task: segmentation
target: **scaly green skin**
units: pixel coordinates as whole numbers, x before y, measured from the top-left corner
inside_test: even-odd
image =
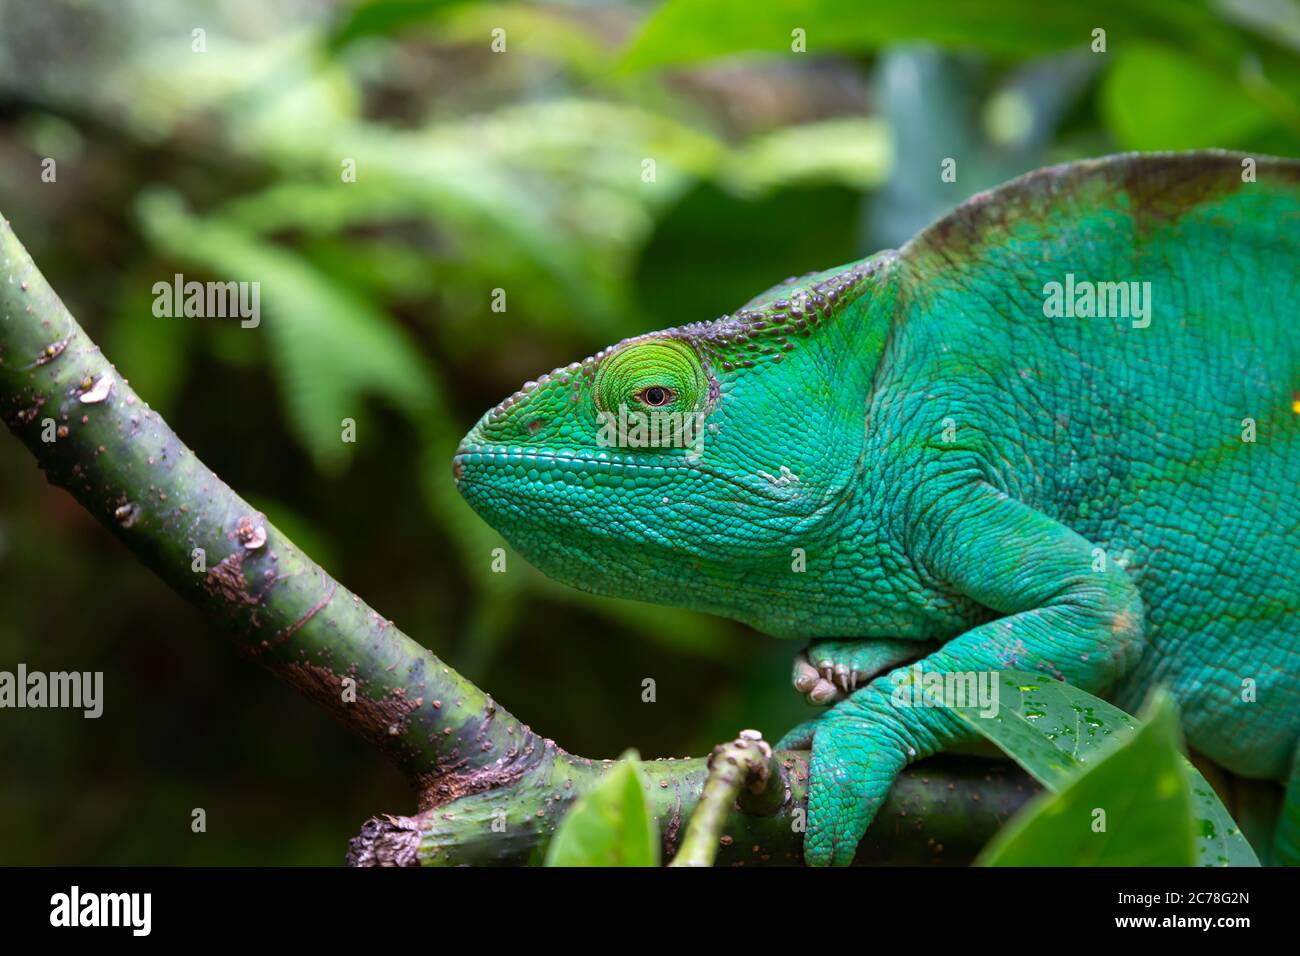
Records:
[[[1275,849],[1282,860],[1300,855],[1300,785],[1295,774],[1300,674],[1300,380],[1300,163],[1258,159],[1256,182],[1243,182],[1241,155],[1206,153],[1118,157],[1042,170],[972,200],[895,252],[777,286],[732,316],[639,337],[544,377],[486,414],[466,438],[453,466],[460,490],[475,509],[545,573],[579,588],[717,612],[781,637],[819,640],[795,671],[798,688],[829,700],[836,683],[853,693],[778,745],[812,747],[807,862],[845,864],[903,766],[969,737],[942,708],[899,708],[889,699],[909,641],[929,671],[1044,670],[1133,710],[1156,681],[1177,695],[1190,745],[1240,775],[1291,781]],[[1131,318],[1045,318],[1044,286],[1075,280],[1151,282],[1150,325],[1137,328]],[[623,405],[643,411],[665,399],[660,409],[704,414],[702,447],[602,447],[597,413]],[[1242,441],[1247,418],[1255,420],[1256,441]],[[1246,680],[1255,682],[1257,701],[1242,701]]]

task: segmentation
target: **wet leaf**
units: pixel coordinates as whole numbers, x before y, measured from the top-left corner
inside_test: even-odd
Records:
[[[1010,756],[1050,790],[1062,791],[1118,749],[1131,745],[1141,732],[1142,723],[1113,705],[1075,687],[1044,675],[1004,670],[998,674],[997,709],[974,706],[952,707],[953,712]],[[1185,757],[1180,757],[1181,769],[1189,787],[1197,825],[1195,845],[1200,865],[1259,865],[1256,855],[1210,785]]]
[[[1118,747],[1111,747],[1056,792],[1035,800],[992,841],[978,862],[992,866],[1191,866],[1197,862],[1193,825],[1193,802],[1190,784],[1178,746],[1177,710],[1171,697],[1163,693],[1154,698],[1146,723]]]

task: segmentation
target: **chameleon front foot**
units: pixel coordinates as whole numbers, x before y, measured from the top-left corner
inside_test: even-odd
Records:
[[[921,658],[933,648],[926,642],[884,639],[861,640],[824,639],[814,641],[795,658],[792,676],[793,687],[812,704],[822,706],[839,702],[877,676],[897,666]]]

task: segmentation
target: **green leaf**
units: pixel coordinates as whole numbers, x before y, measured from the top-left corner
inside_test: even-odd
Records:
[[[1107,74],[1101,95],[1102,112],[1112,133],[1123,147],[1141,150],[1178,150],[1211,147],[1249,146],[1249,135],[1273,124],[1270,113],[1246,93],[1234,75],[1224,75],[1179,52],[1155,46],[1137,46],[1117,53],[1115,63]]]
[[[1139,724],[1132,716],[1080,689],[1044,675],[1015,671],[1000,671],[998,677],[996,707],[991,715],[974,705],[951,708],[953,712],[994,743],[1049,789],[1059,789],[1078,775],[1104,751],[1132,738]]]
[[[905,4],[865,4],[857,0],[671,0],[652,15],[626,51],[624,65],[633,69],[751,51],[791,56],[795,30],[803,31],[804,50],[813,53],[872,50],[890,43],[924,41],[948,49],[978,50],[997,56],[1017,59],[1072,48],[1089,51],[1094,28],[1105,28],[1114,44],[1149,38],[1198,47],[1217,53],[1237,40],[1213,35],[1231,33],[1206,7],[1190,4],[1144,5],[1122,0],[1096,0],[1089,4],[1043,4],[1037,0],[914,0]]]
[[[1112,752],[1131,743],[1142,726],[1135,718],[1109,703],[1075,687],[1044,675],[1006,670],[998,673],[997,711],[991,714],[975,705],[950,708],[959,717],[991,741],[1050,790],[1061,791]],[[1180,758],[1182,771],[1188,781],[1195,811],[1197,834],[1195,843],[1200,865],[1258,866],[1257,856],[1209,784],[1185,758]]]
[[[638,757],[635,751],[628,751],[602,778],[598,785],[581,797],[565,817],[549,844],[545,866],[657,866],[659,862],[659,840],[656,825],[647,808],[642,775],[637,765]]]
[[[326,39],[326,48],[335,53],[359,40],[371,37],[396,35],[414,25],[433,20],[448,7],[453,5],[453,0],[368,0],[344,12],[330,30]]]
[[[1076,15],[1057,11],[1046,17],[1042,5],[1026,0],[998,4],[924,0],[903,4],[875,4],[869,10],[858,0],[769,0],[760,4],[747,0],[670,0],[651,17],[626,54],[627,65],[635,67],[693,60],[736,52],[791,53],[794,29],[802,30],[808,51],[869,49],[894,41],[923,39],[947,46],[964,46],[1015,55],[1032,50],[1055,49],[1086,43],[1094,17],[1081,8]]]
[[[1187,759],[1183,757],[1183,767],[1192,795],[1198,866],[1261,866],[1260,861],[1243,832],[1209,783]]]
[[[1194,840],[1192,792],[1178,747],[1177,709],[1168,693],[1160,692],[1153,700],[1148,719],[1132,737],[1117,748],[1111,748],[1056,793],[1036,800],[991,842],[979,861],[982,865],[1011,866],[1192,866],[1198,859]]]

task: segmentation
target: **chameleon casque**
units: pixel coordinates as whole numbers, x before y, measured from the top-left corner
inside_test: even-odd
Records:
[[[464,440],[452,467],[461,494],[523,555],[549,576],[586,590],[715,612],[776,636],[811,642],[795,662],[795,689],[831,707],[778,744],[812,749],[806,861],[846,864],[900,769],[971,735],[948,710],[892,707],[889,692],[905,661],[936,671],[1041,670],[1135,711],[1154,684],[1167,685],[1179,702],[1188,745],[1239,775],[1286,782],[1286,805],[1275,836],[1274,861],[1300,861],[1300,162],[1209,152],[1117,156],[1043,169],[973,198],[896,250],[775,286],[729,316],[635,337],[531,382],[481,418]],[[703,415],[699,447],[611,447],[597,439],[600,414],[620,408]],[[1067,284],[1076,298],[1089,283],[1139,283],[1125,315],[1111,286],[1064,314],[1049,305],[1051,283]]]

